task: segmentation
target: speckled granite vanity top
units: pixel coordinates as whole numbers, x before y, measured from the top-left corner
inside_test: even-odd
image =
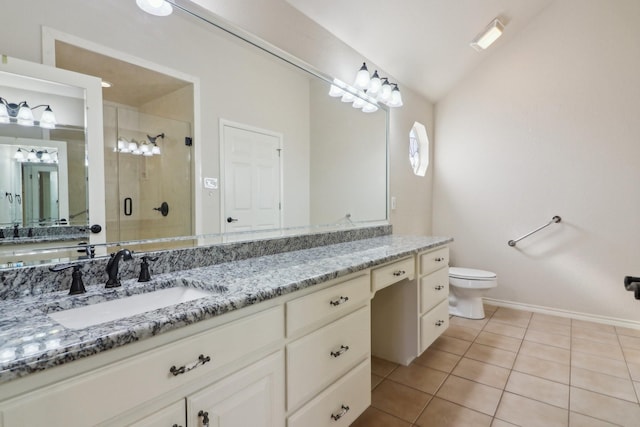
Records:
[[[0,383],[114,348],[273,298],[428,249],[446,244],[453,239],[441,237],[396,236],[384,236],[253,258],[156,275],[151,282],[139,283],[134,279],[124,280],[121,288],[105,289],[104,284],[86,280],[87,293],[70,297],[66,291],[51,292],[0,302]],[[49,313],[181,284],[214,292],[210,296],[133,316],[77,330],[67,329],[49,317]]]

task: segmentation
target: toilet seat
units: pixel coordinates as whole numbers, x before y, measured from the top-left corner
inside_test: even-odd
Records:
[[[451,278],[471,280],[495,280],[497,276],[495,273],[487,271],[474,269],[457,267],[449,267],[449,277]]]

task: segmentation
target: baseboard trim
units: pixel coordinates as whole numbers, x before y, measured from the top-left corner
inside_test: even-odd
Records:
[[[483,300],[486,303],[491,305],[519,310],[524,310],[539,313],[574,319],[588,321],[616,326],[624,327],[634,329],[640,329],[640,322],[604,316],[596,315],[553,308],[522,303],[495,299],[485,297]]]

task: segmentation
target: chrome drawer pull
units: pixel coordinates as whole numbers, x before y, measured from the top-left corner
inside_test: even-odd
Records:
[[[184,365],[178,368],[175,365],[170,368],[170,373],[174,376],[180,375],[190,371],[200,366],[205,364],[211,360],[210,356],[205,356],[201,354],[198,358],[198,361],[193,364],[192,366],[188,367],[184,366]]]
[[[445,323],[444,320],[439,320],[434,324],[437,326],[441,326]]]
[[[441,262],[445,260],[445,258],[439,257],[438,257],[434,259],[437,262]]]
[[[209,426],[209,423],[208,412],[207,412],[200,410],[198,413],[198,417],[202,417],[202,420],[203,426]]]
[[[395,276],[401,276],[407,273],[403,270],[396,270],[398,271],[394,271],[393,274]]]
[[[435,290],[439,290],[437,291],[444,289],[444,286],[443,285],[439,285],[435,287]]]
[[[349,298],[344,296],[340,296],[338,299],[330,301],[330,304],[333,306],[337,306],[347,302],[349,299]]]
[[[332,357],[336,358],[343,354],[344,353],[349,350],[349,347],[347,346],[341,345],[339,350],[337,351],[331,351],[330,354]]]
[[[350,408],[348,406],[342,405],[341,404],[341,408],[339,412],[332,414],[331,413],[331,418],[335,421],[337,421],[345,415],[346,415]]]

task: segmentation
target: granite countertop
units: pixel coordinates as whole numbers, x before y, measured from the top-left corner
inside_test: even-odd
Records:
[[[53,292],[11,300],[0,301],[0,384],[33,373],[144,339],[200,321],[302,289],[339,277],[448,243],[453,239],[444,237],[402,236],[391,235],[247,259],[153,276],[152,282],[139,283],[134,279],[123,281],[120,288],[108,289],[85,278],[87,293],[70,297],[66,291]],[[184,285],[211,291],[214,295],[133,316],[77,330],[66,328],[49,317],[50,313],[177,285]]]

